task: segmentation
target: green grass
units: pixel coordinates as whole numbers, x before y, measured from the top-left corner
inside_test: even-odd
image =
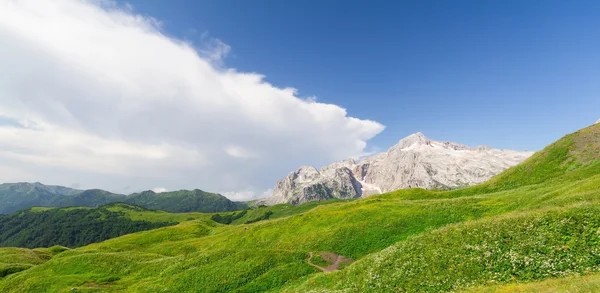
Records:
[[[320,254],[321,253],[314,253],[312,258],[311,261],[314,264],[322,267],[326,267],[332,263],[326,261]]]
[[[162,222],[180,222],[199,219],[210,219],[210,214],[199,212],[177,213],[172,213],[164,211],[148,209],[124,203],[109,203],[100,207],[113,212],[123,212],[125,217],[132,220],[137,221]],[[76,207],[65,207],[61,208],[51,207],[33,207],[27,210],[34,212],[42,212],[50,210],[62,210],[66,211],[84,209],[94,209],[90,207],[82,207],[78,206]]]
[[[317,207],[334,203],[347,202],[352,200],[328,199],[330,200],[317,201],[304,203],[300,205],[282,204],[271,206],[259,206],[246,209],[246,213],[241,217],[235,219],[229,224],[236,225],[250,223],[262,220],[266,214],[269,214],[268,219],[274,219],[292,216],[306,212]],[[218,215],[224,216],[240,214],[243,211],[234,211],[236,212],[216,213]]]
[[[560,278],[553,278],[535,282],[521,283],[516,283],[497,285],[492,285],[477,287],[465,290],[463,293],[505,293],[509,292],[514,293],[534,293],[543,292],[548,293],[571,292],[583,293],[590,292],[600,292],[600,274],[596,273],[597,274],[583,275],[576,275]]]
[[[199,219],[209,219],[210,215],[205,213],[197,212],[177,213],[173,213],[157,210],[151,210],[123,203],[115,203],[102,206],[110,211],[117,212],[123,212],[125,216],[132,220],[137,221],[162,222],[181,222]]]
[[[545,279],[598,272],[600,261],[600,162],[593,153],[600,153],[600,140],[596,139],[600,129],[599,124],[566,137],[526,161],[482,185],[453,191],[405,190],[348,202],[335,202],[295,207],[278,206],[250,211],[231,225],[218,224],[204,217],[177,225],[128,235],[60,253],[44,263],[0,280],[0,292],[58,292],[72,289],[139,292],[376,292],[416,291],[439,292],[503,286],[514,283],[543,288]],[[340,271],[325,274],[305,263],[310,251],[316,253],[326,251],[358,260]],[[273,212],[269,219],[250,224],[242,224],[267,212]]]
[[[568,208],[550,209],[533,212],[519,213],[453,225],[418,235],[364,258],[345,270],[330,274],[322,274],[304,282],[296,287],[292,286],[286,292],[375,292],[445,292],[488,283],[519,282],[600,271],[600,206],[596,203],[578,205]]]
[[[53,256],[68,249],[66,248],[57,246],[55,247],[38,249],[14,248],[0,248],[0,278],[19,272],[44,263],[53,257]]]
[[[30,211],[35,212],[41,212],[53,209],[52,207],[32,207],[31,206]]]

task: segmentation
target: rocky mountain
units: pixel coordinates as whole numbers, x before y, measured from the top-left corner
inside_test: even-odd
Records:
[[[221,212],[237,210],[247,207],[247,203],[234,202],[219,194],[207,192],[200,190],[182,190],[170,192],[156,193],[152,191],[146,191],[129,195],[117,194],[98,189],[80,190],[59,186],[52,186],[39,183],[5,183],[0,185],[0,214],[6,214],[35,206],[58,207],[81,206],[96,207],[115,202],[123,202],[140,206],[145,208],[175,212],[190,212],[194,211],[207,212]]]
[[[297,204],[309,201],[336,198],[344,199],[361,197],[406,188],[447,189],[473,185],[487,180],[508,168],[521,162],[533,154],[533,152],[493,149],[486,146],[471,147],[451,142],[442,142],[429,139],[421,133],[415,133],[404,138],[386,152],[373,155],[357,161],[349,159],[326,166],[319,170],[310,166],[301,167],[276,183],[272,196],[259,202],[268,205],[283,203]]]

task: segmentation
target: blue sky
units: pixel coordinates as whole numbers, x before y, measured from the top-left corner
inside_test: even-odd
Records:
[[[600,118],[600,22],[598,1],[440,1],[278,1],[270,0],[168,1],[23,0],[0,2],[0,176],[0,182],[27,181],[129,193],[153,188],[157,190],[200,189],[222,193],[234,199],[264,198],[280,178],[303,165],[324,166],[336,161],[385,150],[410,133],[422,132],[431,139],[520,150],[538,150],[564,135],[591,124]]]
[[[225,0],[221,1],[126,1],[134,7],[134,11],[160,20],[165,34],[200,44],[201,35],[207,33],[231,46],[232,50],[224,62],[229,67],[265,75],[267,81],[277,86],[298,88],[300,96],[316,96],[318,101],[340,105],[353,117],[375,120],[386,126],[384,131],[369,141],[370,148],[385,149],[406,135],[419,131],[434,139],[455,141],[472,145],[487,144],[495,147],[528,150],[537,150],[565,134],[586,126],[600,118],[600,55],[600,19],[598,15],[600,1],[411,1],[246,1]]]

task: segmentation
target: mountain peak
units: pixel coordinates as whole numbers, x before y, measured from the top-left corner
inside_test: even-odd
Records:
[[[412,134],[402,139],[398,142],[397,146],[402,149],[407,148],[414,145],[429,145],[431,144],[431,140],[429,140],[422,132],[418,132],[413,134]]]
[[[295,172],[299,174],[307,174],[318,173],[318,171],[315,167],[307,165],[304,165],[297,169]]]
[[[407,135],[407,139],[409,137],[416,137],[420,139],[427,139],[423,133],[421,132],[417,132],[412,134],[408,136]]]
[[[288,177],[299,180],[299,182],[307,182],[319,177],[320,175],[319,171],[314,167],[312,166],[302,166],[288,176]]]

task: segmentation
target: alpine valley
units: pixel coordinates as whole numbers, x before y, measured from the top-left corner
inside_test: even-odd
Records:
[[[65,208],[33,207],[0,217],[0,239],[13,247],[0,248],[0,292],[353,292],[600,292],[600,124],[595,124],[565,136],[535,154],[498,150],[432,141],[419,134],[410,136],[386,152],[354,162],[346,161],[318,170],[307,168],[289,183],[331,188],[331,194],[348,189],[349,196],[328,196],[326,200],[308,201],[321,195],[304,197],[295,195],[284,199],[297,204],[252,205],[235,207],[235,211],[177,213],[147,209],[124,203],[116,203],[94,207],[69,207]],[[36,198],[51,201],[81,195],[82,191],[49,186],[3,185],[5,196],[13,202],[20,198]],[[129,195],[141,200],[136,204],[184,212],[182,201],[198,192],[186,191],[172,194]],[[357,180],[342,188],[320,183],[343,175]],[[362,198],[364,194],[381,188],[381,193]],[[389,191],[399,186],[412,188]],[[6,190],[16,190],[10,197]]]

